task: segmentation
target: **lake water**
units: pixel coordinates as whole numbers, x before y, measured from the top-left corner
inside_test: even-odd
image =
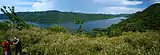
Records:
[[[116,18],[108,19],[100,20],[90,21],[84,22],[83,28],[88,31],[92,31],[94,27],[95,28],[106,28],[112,25],[113,24],[119,23],[122,19],[127,19],[124,17],[118,17]],[[43,28],[44,27],[48,27],[54,25],[62,26],[69,30],[74,30],[79,28],[79,25],[77,25],[72,22],[64,22],[62,23],[46,23],[48,24],[44,23],[33,23],[31,24],[35,24],[35,25]]]

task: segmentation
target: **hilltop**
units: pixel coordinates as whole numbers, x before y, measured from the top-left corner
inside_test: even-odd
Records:
[[[110,27],[106,29],[103,29],[107,31],[107,35],[112,36],[114,36],[121,35],[123,31],[124,32],[133,31],[134,32],[139,31],[140,32],[144,32],[148,30],[159,30],[160,28],[160,14],[159,16],[160,12],[160,4],[158,3],[156,4],[154,4],[150,6],[144,10],[131,15],[130,16],[128,19],[124,20],[121,22],[117,24],[115,24]]]
[[[89,14],[83,13],[69,12],[63,12],[55,10],[52,10],[48,11],[43,11],[29,12],[17,12],[17,15],[21,17],[22,19],[26,21],[39,22],[48,22],[46,23],[51,22],[70,22],[74,20],[82,20],[86,21],[95,20],[107,19],[121,16],[125,16],[128,14],[111,15],[113,14]],[[1,19],[7,18],[2,14],[0,15]]]

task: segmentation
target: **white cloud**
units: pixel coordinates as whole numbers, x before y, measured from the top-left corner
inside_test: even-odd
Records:
[[[0,2],[0,8],[3,6],[15,6],[15,11],[28,11],[33,9],[29,7],[21,7],[24,6],[31,5],[35,2],[29,2],[25,1],[25,2],[21,0],[2,0],[4,1]],[[0,10],[0,14],[2,14],[2,12]]]
[[[54,0],[40,0],[37,2],[33,3],[32,8],[33,6],[33,9],[41,11],[48,10],[56,9],[55,8]]]
[[[142,11],[144,9],[138,8],[134,8],[122,7],[104,7],[104,8],[99,10],[100,13],[115,14],[121,14],[124,13],[122,14],[126,13],[129,14],[134,13],[138,11]]]
[[[138,5],[143,3],[143,1],[138,1],[134,0],[136,1],[122,0],[93,0],[94,2],[99,4],[104,5],[104,7],[99,9],[98,12],[101,13],[114,14],[128,13],[128,14],[137,12],[138,11],[144,10],[140,8],[131,8],[127,6],[132,6],[130,5],[134,6],[132,5]]]
[[[136,5],[144,3],[141,1],[134,1],[122,0],[93,0],[93,2],[105,5]]]
[[[34,3],[32,2],[28,2],[24,1],[26,2],[19,0],[4,0],[0,2],[0,6],[4,5],[7,6],[11,6],[14,5],[12,6],[24,5],[30,5]]]
[[[141,1],[135,1],[121,0],[90,0],[94,2],[93,4],[96,4],[100,6],[101,7],[96,7],[101,9],[98,11],[105,13],[110,13],[114,14],[119,13],[130,13],[135,12],[140,10],[142,9],[136,8],[129,8],[125,6],[136,5],[144,3]],[[25,11],[40,11],[51,10],[56,9],[56,5],[55,0],[42,0],[38,0],[34,2],[25,1],[21,0],[3,0],[3,2],[0,2],[0,7],[2,7],[2,5],[13,6],[11,5],[15,6],[17,12],[18,11],[22,11],[20,12]],[[82,12],[84,11],[78,10],[74,10],[77,12]],[[72,6],[74,6],[78,5],[76,4],[74,5]],[[62,3],[63,0],[61,0]],[[100,8],[103,7],[105,8]],[[56,0],[57,1],[59,0]]]
[[[125,0],[121,2],[121,4],[128,5],[136,5],[144,3],[141,1],[129,1]]]
[[[155,3],[160,3],[160,0],[151,0]]]
[[[19,0],[3,0],[3,2],[0,2],[0,9],[3,5],[8,6],[15,6],[15,11],[21,12],[30,11],[40,11],[51,10],[55,9],[54,0],[38,0],[34,2],[25,1]],[[1,11],[0,13],[2,13]]]

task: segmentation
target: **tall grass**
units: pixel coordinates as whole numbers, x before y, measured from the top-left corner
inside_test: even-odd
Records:
[[[122,36],[115,37],[109,38],[106,36],[102,37],[98,37],[92,38],[87,37],[87,35],[72,35],[68,33],[63,32],[59,32],[49,31],[45,29],[36,28],[33,28],[29,29],[24,29],[20,31],[15,29],[13,30],[9,30],[4,33],[5,34],[0,34],[0,38],[1,38],[7,35],[11,37],[8,38],[13,38],[13,36],[18,35],[20,38],[22,42],[23,53],[24,51],[26,54],[35,55],[72,55],[160,55],[160,32],[153,31],[143,32],[144,33],[138,32],[124,32]]]

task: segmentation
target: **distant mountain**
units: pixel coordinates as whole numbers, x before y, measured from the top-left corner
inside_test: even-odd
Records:
[[[159,30],[160,28],[160,3],[156,3],[158,4],[154,4],[150,6],[144,10],[140,12],[138,12],[134,14],[130,15],[128,19],[124,20],[121,22],[117,24],[115,24],[110,27],[106,29],[105,30],[109,33],[106,33],[110,36],[115,36],[120,35],[124,32],[133,31],[134,32],[138,31],[143,32],[147,30]]]
[[[0,19],[6,19],[7,17],[5,15],[1,14],[0,15]]]
[[[135,13],[134,15],[133,13],[133,17],[132,15],[128,20],[124,21],[125,22],[132,23],[133,24],[137,24],[138,25],[139,24],[141,26],[140,29],[144,29],[142,28],[149,29],[154,29],[158,27],[160,27],[160,3],[156,3],[158,4],[154,4],[145,9],[144,11]],[[135,25],[133,25],[135,26],[137,25]],[[122,22],[122,23],[123,23],[123,22]]]
[[[69,22],[75,20],[82,20],[87,21],[94,20],[107,19],[112,18],[118,16],[116,17],[120,16],[124,16],[122,15],[118,15],[104,14],[91,14],[79,13],[67,12],[63,12],[55,10],[50,10],[52,11],[46,11],[32,12],[18,12],[17,15],[20,16],[23,20],[35,22],[48,22],[46,23],[51,22]],[[0,20],[1,19],[7,18],[5,16],[1,14],[0,16]]]

